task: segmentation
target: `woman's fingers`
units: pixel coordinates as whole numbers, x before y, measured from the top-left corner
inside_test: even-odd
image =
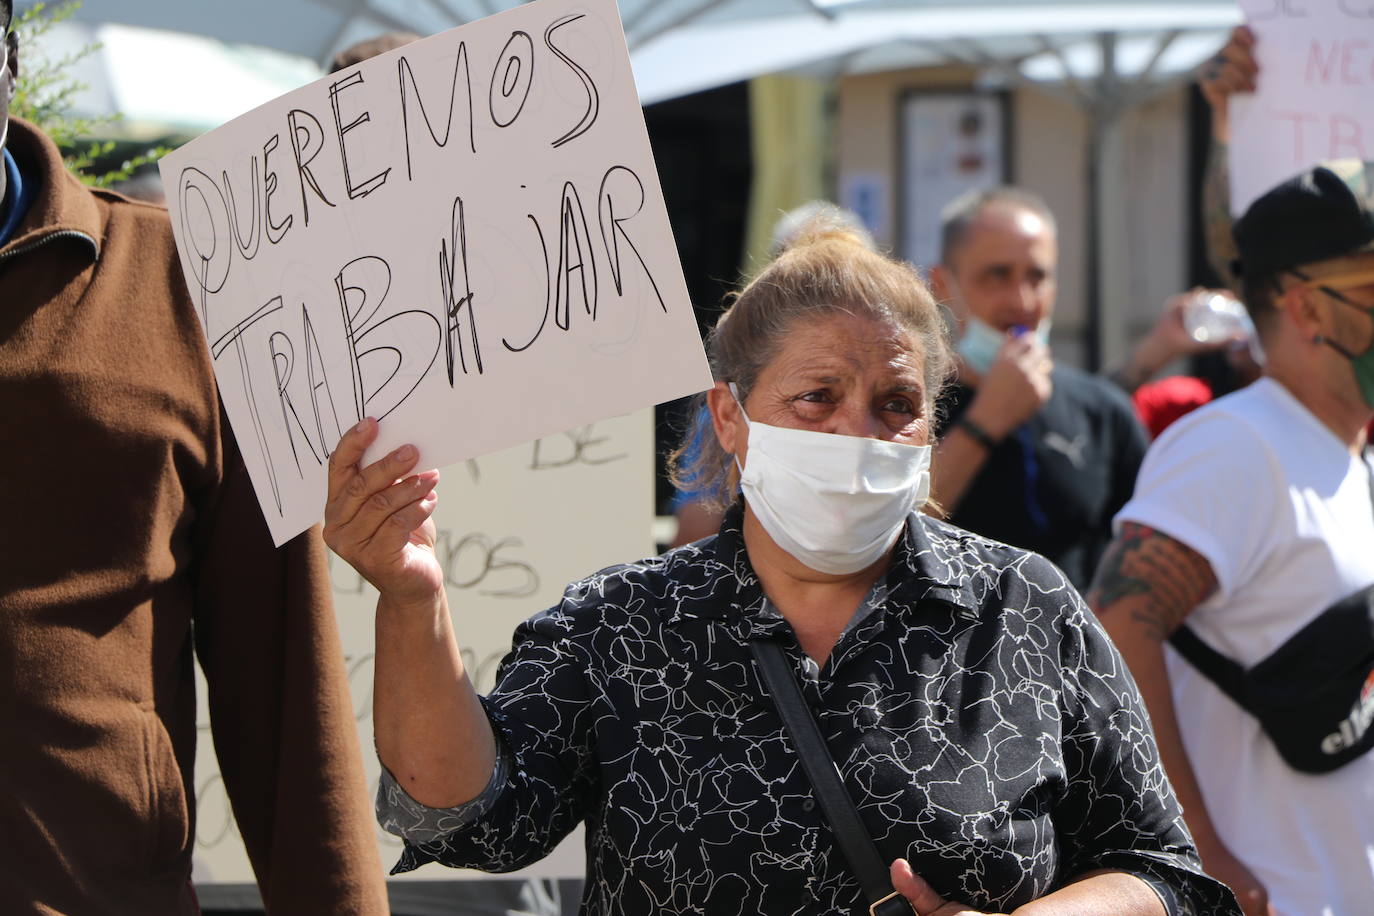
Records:
[[[366,418],[344,433],[329,458],[327,481],[328,479],[327,497],[329,504],[333,503],[351,478],[358,470],[357,466],[367,447],[375,439],[378,428],[377,420]]]
[[[344,435],[330,458],[324,532],[324,542],[385,595],[428,600],[444,584],[433,553],[435,538],[431,516],[437,504],[436,488],[440,476],[437,470],[410,474],[419,457],[417,448],[406,444],[363,469],[358,466],[366,449],[376,441],[377,421],[367,418]]]
[[[914,910],[921,916],[932,914],[947,902],[923,879],[915,874],[907,860],[899,858],[890,865],[890,876],[895,890],[904,896],[911,904]]]
[[[369,546],[378,556],[393,556],[400,553],[414,538],[415,533],[431,516],[437,506],[438,496],[432,485],[437,482],[437,475],[429,489],[415,501],[406,505],[389,515],[378,528],[371,540]]]
[[[348,535],[351,540],[360,543],[373,542],[385,529],[403,527],[406,536],[423,522],[426,515],[407,525],[412,516],[404,511],[432,493],[438,482],[439,474],[435,469],[398,481],[374,493],[365,500],[347,525]]]
[[[338,491],[332,492],[326,510],[326,524],[349,525],[369,503],[376,502],[383,507],[389,504],[389,499],[377,500],[381,495],[410,472],[418,461],[418,450],[405,444],[362,470],[358,470],[355,458],[351,467],[342,468],[336,478],[331,463],[331,486],[337,483]]]

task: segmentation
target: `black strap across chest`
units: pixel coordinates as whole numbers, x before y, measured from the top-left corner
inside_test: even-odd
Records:
[[[1374,728],[1370,727],[1369,693],[1374,677],[1374,584],[1339,600],[1313,618],[1265,657],[1247,668],[1203,642],[1186,623],[1169,636],[1169,642],[1193,666],[1260,723],[1285,761],[1297,771],[1319,773],[1335,769],[1374,749]],[[1372,512],[1374,508],[1374,469],[1369,462],[1369,450],[1361,457],[1369,480]]]
[[[913,909],[906,899],[894,891],[888,867],[883,861],[842,780],[829,749],[799,688],[791,665],[778,642],[763,637],[749,643],[764,683],[778,710],[818,802],[851,869],[862,885],[871,916],[911,916]]]

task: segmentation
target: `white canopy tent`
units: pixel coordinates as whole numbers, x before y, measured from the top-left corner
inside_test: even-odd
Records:
[[[1104,56],[1098,51],[1105,36],[1130,47],[1131,52],[1111,62],[1116,72],[1145,87],[1186,71],[1215,50],[1217,38],[1239,18],[1233,3],[1160,4],[1156,3],[1076,4],[1008,3],[998,4],[912,3],[901,6],[854,2],[844,6],[852,12],[828,19],[805,15],[765,16],[693,23],[639,43],[635,48],[636,77],[645,104],[767,73],[790,71],[855,74],[955,63],[972,64],[1012,79],[1022,78],[1085,89],[1102,75]]]
[[[118,114],[118,123],[108,125],[109,132],[122,139],[151,142],[170,136],[194,136],[224,124],[237,116],[320,77],[323,71],[313,60],[270,48],[227,43],[205,35],[178,33],[111,23],[63,22],[44,35],[40,49],[23,49],[20,54],[37,53],[51,61],[68,60],[70,76],[83,87],[70,100],[71,111],[78,116],[100,118]]]
[[[1061,48],[1085,34],[1217,29],[1239,18],[1231,1],[1123,0],[1097,4],[1089,0],[1059,0],[1049,3],[1008,0],[619,0],[630,47],[638,57],[655,45],[653,56],[666,64],[676,59],[699,88],[800,66],[834,55],[860,55],[856,65],[865,70],[913,66],[944,58],[932,45],[957,40],[983,59],[1024,59],[1050,44]],[[110,22],[212,36],[231,43],[261,45],[324,62],[340,48],[362,38],[397,28],[428,35],[515,6],[514,0],[241,0],[235,4],[192,3],[176,0],[85,0],[76,18],[89,22]],[[681,56],[714,40],[726,43],[688,59]]]
[[[1086,39],[1113,34],[1134,50],[1119,57],[1118,65],[1149,80],[1188,68],[1208,53],[1217,34],[1240,19],[1232,0],[1119,0],[1115,2],[1012,0],[619,0],[643,100],[647,104],[768,73],[829,67],[853,74],[961,61],[1000,69],[1040,57],[1071,63],[1077,81],[1091,75],[1093,54],[1080,51]],[[105,22],[210,36],[230,44],[258,45],[325,63],[339,48],[384,31],[403,29],[429,35],[519,4],[510,0],[241,0],[232,4],[167,0],[85,0],[75,18],[92,24]],[[1045,63],[1032,67],[1036,78],[1063,78],[1063,69]],[[1202,31],[1207,39],[1180,40]]]

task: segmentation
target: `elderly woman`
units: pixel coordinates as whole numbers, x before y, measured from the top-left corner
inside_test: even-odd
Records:
[[[718,535],[651,559],[606,569],[568,587],[562,602],[521,625],[491,695],[478,697],[464,672],[433,547],[436,471],[411,475],[416,453],[406,447],[364,469],[355,465],[377,430],[369,419],[345,436],[332,459],[325,538],[378,588],[375,724],[384,777],[377,807],[385,827],[406,840],[401,871],[432,861],[501,872],[539,860],[581,821],[586,823],[587,877],[581,911],[594,914],[843,914],[866,911],[870,902],[838,846],[750,650],[754,639],[778,643],[895,888],[919,915],[1238,913],[1228,890],[1203,874],[1158,757],[1142,702],[1117,653],[1060,572],[1037,555],[985,540],[918,513],[928,494],[931,410],[950,363],[940,314],[916,274],[839,231],[818,228],[783,254],[740,294],[709,340],[717,385],[706,393],[711,429],[691,471],[733,498]]]

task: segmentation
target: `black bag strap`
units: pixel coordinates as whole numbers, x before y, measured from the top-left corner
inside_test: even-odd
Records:
[[[1186,624],[1178,627],[1169,638],[1170,644],[1190,663],[1242,708],[1259,718],[1264,719],[1252,706],[1245,670],[1241,665],[1207,645]],[[1372,507],[1374,507],[1374,468],[1370,464],[1374,449],[1366,447],[1361,454],[1362,462],[1368,475]]]
[[[766,638],[751,639],[750,646],[765,685],[777,708],[822,810],[851,869],[862,885],[871,916],[911,916],[914,910],[905,898],[893,890],[888,866],[883,862],[874,843],[841,779],[835,763],[796,681],[795,675],[780,645]]]
[[[1206,644],[1186,624],[1178,627],[1169,638],[1170,644],[1188,661],[1242,708],[1253,713],[1251,709],[1244,667]]]

